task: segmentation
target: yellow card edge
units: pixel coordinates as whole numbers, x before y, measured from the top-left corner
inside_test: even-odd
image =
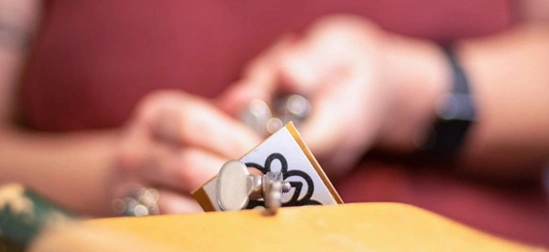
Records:
[[[332,196],[339,205],[344,203],[331,182],[310,150],[301,137],[299,133],[291,121],[285,126],[304,153],[323,182],[326,186]]]
[[[215,211],[215,209],[206,192],[204,189],[205,184],[201,186],[201,187],[194,191],[192,193],[193,198],[198,202],[202,209],[206,212],[211,212]],[[206,184],[210,182],[211,180],[206,183]],[[216,175],[214,178],[217,177]]]

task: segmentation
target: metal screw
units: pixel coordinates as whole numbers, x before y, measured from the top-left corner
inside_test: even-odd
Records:
[[[250,200],[263,199],[268,212],[274,214],[281,205],[281,198],[283,193],[288,193],[291,189],[291,183],[283,181],[283,174],[280,172],[269,172],[264,175],[256,175],[250,174],[248,169],[242,162],[235,160],[231,160],[224,164],[219,173],[217,180],[216,191],[218,203],[220,208],[225,211],[238,210],[245,208]]]
[[[291,184],[289,182],[285,181],[282,184],[282,193],[288,193],[291,189]]]

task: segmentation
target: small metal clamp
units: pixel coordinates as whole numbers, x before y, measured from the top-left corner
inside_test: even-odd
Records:
[[[290,182],[283,182],[283,174],[280,172],[269,172],[264,175],[257,175],[251,174],[245,164],[237,160],[230,160],[223,165],[218,174],[216,188],[216,194],[219,207],[224,211],[240,210],[245,208],[248,204],[250,200],[264,199],[267,214],[275,214],[282,203],[282,194],[290,191],[291,187]]]

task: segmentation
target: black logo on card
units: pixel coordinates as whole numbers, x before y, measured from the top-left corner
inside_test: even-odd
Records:
[[[312,178],[306,173],[300,170],[289,170],[286,158],[281,153],[273,153],[266,158],[264,166],[251,162],[246,164],[246,166],[258,169],[264,174],[272,170],[273,162],[277,159],[280,163],[280,171],[282,172],[284,181],[289,181],[292,188],[295,189],[292,196],[288,202],[282,202],[282,207],[291,206],[320,205],[322,205],[321,203],[311,198],[314,193],[314,184]],[[259,206],[265,207],[263,200],[250,200],[246,208],[247,209],[252,209]],[[300,200],[299,197],[303,189],[307,191],[305,194]],[[292,193],[291,189],[289,193]],[[302,182],[304,181],[306,185]]]

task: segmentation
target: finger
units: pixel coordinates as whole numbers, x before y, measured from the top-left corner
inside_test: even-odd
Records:
[[[313,108],[312,113],[304,123],[301,129],[301,134],[315,155],[332,157],[333,165],[343,167],[350,165],[368,147],[375,141],[382,116],[377,114],[382,110],[376,106],[380,103],[374,101],[381,95],[368,88],[368,83],[372,81],[356,76],[349,76],[348,78],[336,80],[343,85],[325,85],[325,88],[319,90],[317,94],[311,102]]]
[[[123,140],[115,154],[115,166],[120,176],[126,176],[130,175],[143,163],[145,158],[148,156],[149,146],[151,143],[151,139],[147,132],[148,130],[142,125],[134,123],[130,123],[126,128],[121,137]]]
[[[151,160],[142,166],[139,173],[140,179],[143,183],[172,189],[172,190],[189,193],[205,183],[215,176],[221,167],[227,160],[206,151],[196,148],[186,148],[182,150],[176,151],[169,149],[164,146],[158,146],[151,149]]]
[[[147,121],[152,135],[160,136],[160,141],[187,146],[191,146],[205,149],[229,159],[236,159],[243,155],[257,145],[260,141],[260,137],[242,123],[216,108],[211,104],[202,99],[181,93],[164,93],[157,96],[147,112]]]
[[[309,117],[304,122],[301,129],[301,133],[303,137],[315,154],[323,155],[329,152],[332,146],[339,146],[338,140],[341,139],[344,132],[341,128],[345,127],[349,127],[349,125],[343,125],[346,120],[344,116],[345,110],[341,111],[341,107],[340,104],[343,99],[338,101],[338,97],[344,98],[342,93],[337,90],[333,90],[333,92],[327,92],[330,90],[320,90],[312,97],[311,104],[312,108]]]
[[[218,107],[235,118],[239,118],[240,114],[253,100],[258,99],[270,103],[274,89],[275,78],[274,75],[270,78],[265,78],[262,81],[249,79],[244,79],[240,80],[232,86],[219,97],[215,101]]]
[[[192,197],[180,194],[171,190],[159,189],[159,197],[157,203],[161,214],[175,214],[194,213],[203,212],[203,211],[199,204]]]
[[[235,159],[239,158],[259,144],[261,139],[258,135],[240,121],[218,110],[209,104],[200,103],[188,106],[184,113],[178,118],[181,123],[178,134],[178,138],[182,140],[183,144],[191,146],[196,146],[213,152],[228,159]]]
[[[323,74],[322,70],[314,60],[315,57],[307,43],[302,42],[298,45],[297,45],[286,53],[284,55],[279,62],[279,75],[280,85],[279,89],[289,92],[304,94],[313,92]]]
[[[340,69],[341,61],[341,53],[338,49],[339,45],[331,39],[325,38],[324,34],[312,31],[310,31],[298,42],[297,42],[280,57],[279,63],[279,78],[281,79],[280,88],[285,90],[303,94],[312,93],[316,91],[320,85],[325,83],[324,79],[333,75],[335,71]]]
[[[343,66],[352,59],[359,58],[368,58],[367,55],[358,55],[368,51],[370,42],[364,39],[364,35],[357,19],[353,17],[342,15],[343,16],[334,17],[327,19],[321,19],[311,26],[304,35],[292,48],[291,53],[287,53],[283,59],[281,65],[281,74],[286,88],[304,93],[314,92],[321,84],[325,83],[324,79],[329,78],[333,75],[342,74]],[[360,48],[365,50],[357,50],[356,45],[363,46]]]

